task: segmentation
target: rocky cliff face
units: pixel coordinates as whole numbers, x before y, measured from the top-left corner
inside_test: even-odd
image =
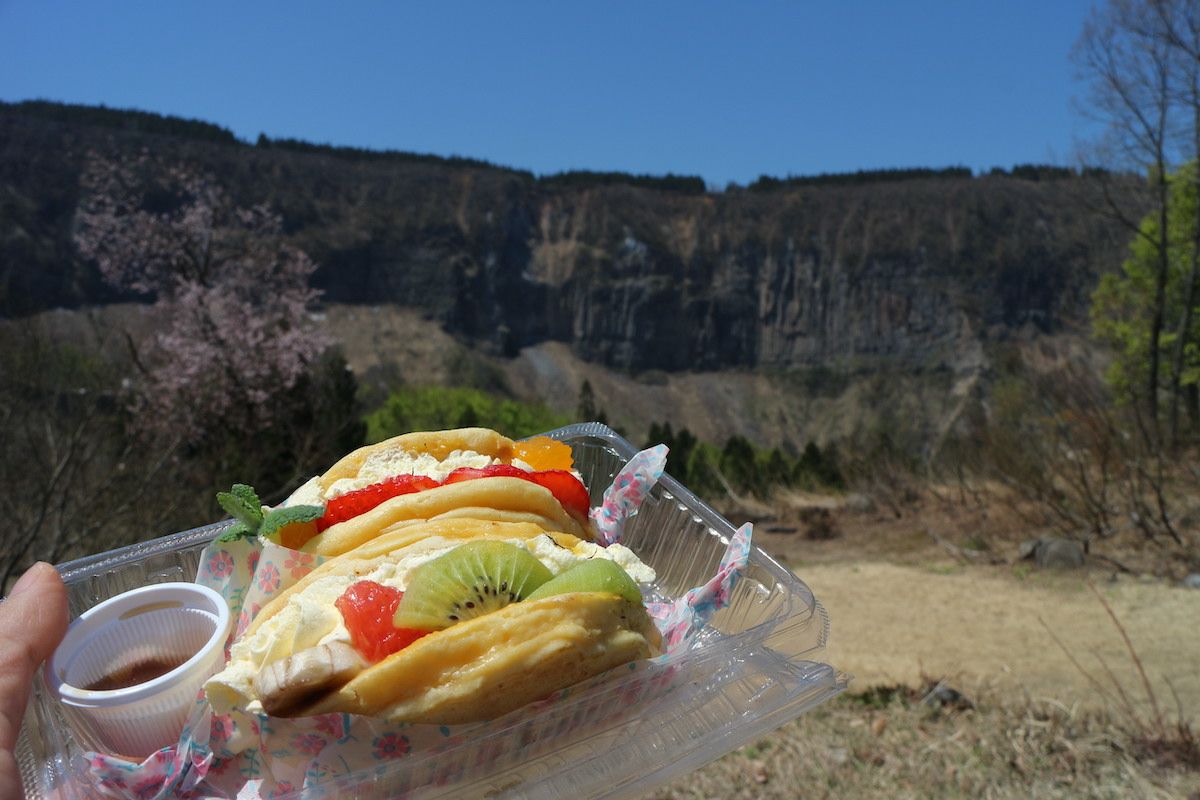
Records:
[[[70,233],[82,160],[89,150],[114,156],[143,148],[205,168],[244,203],[267,201],[281,210],[291,235],[322,265],[314,280],[331,303],[392,304],[418,309],[455,334],[501,355],[547,340],[566,342],[579,357],[624,370],[794,369],[818,366],[854,370],[886,365],[911,370],[969,368],[979,362],[981,342],[1029,325],[1048,332],[1082,319],[1094,276],[1118,262],[1123,244],[1084,200],[1082,179],[1034,182],[1005,177],[924,180],[863,186],[800,188],[761,194],[738,190],[695,196],[621,186],[553,187],[513,171],[466,166],[359,160],[71,125],[26,115],[10,107],[0,110],[0,315],[17,316],[52,307],[108,302],[116,297],[72,249]]]

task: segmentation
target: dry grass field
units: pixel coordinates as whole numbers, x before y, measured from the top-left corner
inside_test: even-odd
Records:
[[[657,800],[692,798],[878,798],[977,797],[1200,798],[1200,746],[1186,734],[1200,723],[1200,594],[1169,579],[1116,574],[1099,563],[1079,572],[1042,572],[1015,560],[1017,537],[997,534],[1014,522],[928,505],[903,515],[834,511],[839,538],[812,542],[786,510],[760,525],[759,543],[791,566],[829,609],[833,623],[827,660],[855,676],[849,694],[649,796]],[[982,533],[991,544],[985,564],[955,556],[937,539],[961,544]],[[1123,636],[1137,654],[1150,687],[1148,692]]]

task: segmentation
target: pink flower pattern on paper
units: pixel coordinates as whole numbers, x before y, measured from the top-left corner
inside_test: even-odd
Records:
[[[388,733],[373,740],[373,752],[376,759],[381,760],[387,760],[401,757],[409,753],[410,745],[408,737],[394,733]]]
[[[221,550],[214,554],[207,560],[206,565],[209,574],[218,579],[223,579],[231,575],[234,569],[234,562],[232,557],[227,551]]]
[[[230,716],[226,715],[214,715],[211,721],[210,736],[210,740],[214,742],[221,743],[228,741],[232,737],[234,730],[234,725]]]
[[[268,594],[275,591],[280,586],[280,575],[279,571],[274,564],[265,564],[262,569],[258,571],[257,578],[258,587],[263,592]]]
[[[313,563],[313,558],[311,554],[296,552],[288,555],[284,562],[284,567],[288,572],[289,576],[294,580],[298,579],[312,569]]]
[[[255,549],[250,552],[247,557],[247,565],[249,573],[252,575],[256,572],[259,562],[261,554],[260,550]]]
[[[276,784],[275,788],[268,792],[267,797],[272,799],[286,796],[286,795],[295,791],[295,786],[291,783],[287,781],[281,781]]]
[[[140,800],[148,800],[155,797],[159,792],[163,785],[166,776],[160,774],[155,774],[138,782],[132,788],[133,795]]]
[[[238,617],[236,628],[235,638],[239,638],[249,626],[262,607],[256,603],[252,603],[249,609],[243,608]]]
[[[292,747],[296,752],[311,756],[317,756],[327,744],[327,740],[317,734],[307,733],[293,735],[291,742]]]
[[[609,488],[605,490],[601,505],[591,510],[590,515],[597,529],[597,540],[603,547],[619,542],[622,537],[625,523],[637,510],[661,476],[665,467],[668,448],[661,443],[636,454],[620,471]]]
[[[101,778],[101,785],[109,789],[123,790],[127,788],[127,783],[123,778],[118,775],[114,775]],[[96,769],[95,764],[92,769]]]
[[[752,542],[752,525],[748,523],[737,530],[731,538],[715,575],[703,585],[693,588],[672,602],[647,604],[647,610],[662,634],[664,648],[668,653],[687,640],[690,635],[705,625],[716,611],[728,605],[733,587],[748,565]]]
[[[314,718],[315,720],[315,726],[318,731],[334,739],[341,739],[348,734],[346,717],[341,714],[326,714]]]

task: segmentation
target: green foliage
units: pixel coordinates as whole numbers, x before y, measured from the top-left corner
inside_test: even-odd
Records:
[[[417,430],[436,430],[471,425],[492,428],[514,438],[528,436],[568,424],[571,419],[542,405],[528,404],[488,394],[476,389],[432,386],[406,387],[394,391],[382,406],[366,416],[368,442],[376,442],[397,435]]]
[[[758,493],[764,486],[754,446],[744,437],[735,434],[727,440],[721,452],[719,464],[721,471],[737,490]]]
[[[598,419],[600,413],[596,405],[595,394],[589,380],[584,379],[580,389],[576,415],[580,421],[593,421]]]
[[[300,505],[270,509],[264,514],[259,496],[251,486],[244,484],[234,484],[230,492],[217,492],[216,499],[222,509],[236,520],[217,540],[227,542],[258,535],[270,538],[286,525],[299,522],[310,522],[320,518],[325,512],[324,506]]]
[[[325,507],[316,505],[295,505],[272,509],[265,514],[258,530],[259,535],[266,538],[273,538],[283,527],[295,523],[303,523],[315,521],[324,515]]]
[[[1129,401],[1143,395],[1148,384],[1151,349],[1151,319],[1154,309],[1160,254],[1158,242],[1163,239],[1158,217],[1153,212],[1144,218],[1120,271],[1103,276],[1093,293],[1090,312],[1093,331],[1099,339],[1113,348],[1116,356],[1106,375],[1109,384],[1119,399]],[[1169,259],[1162,333],[1159,342],[1159,387],[1169,388],[1175,348],[1186,303],[1186,286],[1195,253],[1197,202],[1195,179],[1195,163],[1184,166],[1171,176],[1166,243]],[[1185,388],[1200,383],[1200,352],[1195,336],[1196,321],[1200,318],[1200,307],[1193,307],[1190,329],[1185,331],[1184,362],[1180,385]]]
[[[225,512],[248,527],[256,529],[263,523],[263,514],[260,500],[251,486],[244,484],[234,484],[229,492],[218,492],[216,497],[218,503]]]
[[[805,487],[824,486],[835,488],[844,488],[844,479],[838,464],[838,458],[836,446],[830,443],[824,451],[815,443],[810,441],[806,446],[800,458],[796,461],[791,474],[791,482]]]
[[[686,427],[675,432],[669,422],[661,423],[654,422],[650,425],[645,446],[662,443],[669,447],[667,472],[700,496],[708,498],[718,497],[723,491],[722,476],[737,492],[765,497],[776,486],[802,486],[806,488],[842,489],[845,484],[837,462],[836,448],[831,445],[824,451],[814,442],[809,442],[800,458],[794,458],[777,446],[768,450],[756,447],[743,436],[731,436],[722,448],[699,440]]]

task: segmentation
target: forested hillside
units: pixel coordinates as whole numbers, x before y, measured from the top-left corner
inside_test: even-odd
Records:
[[[758,180],[748,187],[706,192],[699,178],[578,172],[541,177],[471,159],[329,147],[263,137],[247,144],[215,125],[137,112],[33,103],[0,105],[0,316],[18,317],[42,310],[138,298],[114,294],[71,243],[82,166],[89,153],[115,159],[147,151],[165,163],[182,163],[213,176],[241,206],[264,202],[281,213],[288,236],[319,264],[312,281],[332,304],[397,304],[426,312],[451,333],[501,356],[547,340],[566,342],[583,359],[621,369],[828,368],[858,370],[882,363],[917,370],[975,366],[979,342],[1021,329],[1050,332],[1085,319],[1088,293],[1100,275],[1124,257],[1125,234],[1106,225],[1085,179],[1068,170],[1025,167],[974,177],[961,168],[876,171],[857,175]]]

